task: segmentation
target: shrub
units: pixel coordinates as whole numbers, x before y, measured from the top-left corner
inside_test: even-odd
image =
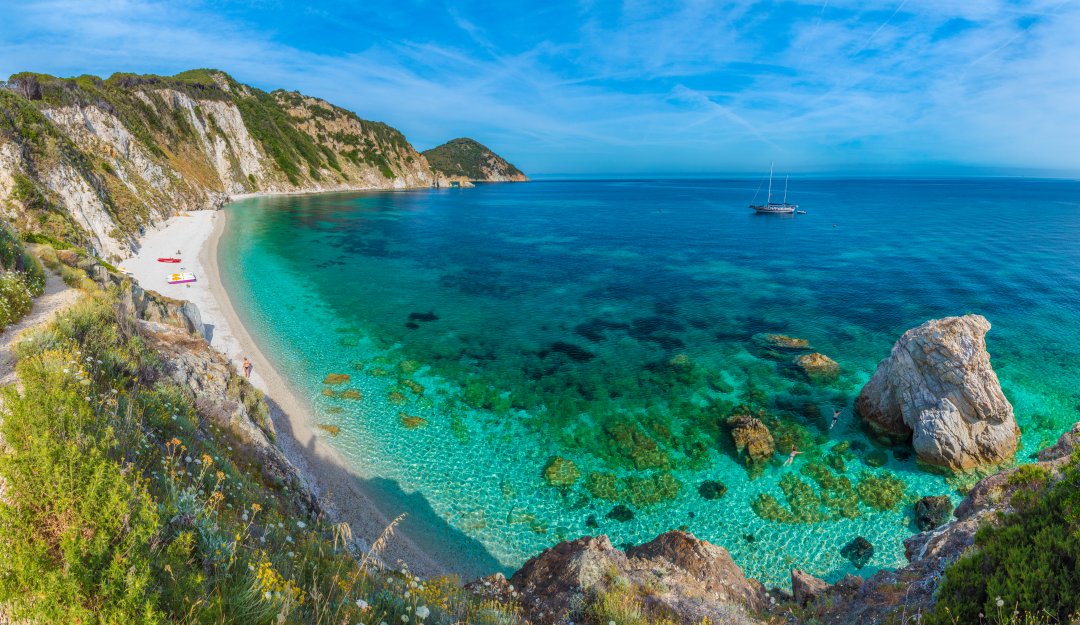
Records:
[[[1075,457],[1063,471],[1061,480],[1048,486],[1046,471],[1038,467],[1021,469],[1009,480],[1031,490],[1022,505],[1013,512],[1001,515],[996,522],[983,525],[975,535],[975,549],[948,567],[938,593],[938,602],[927,623],[980,622],[980,613],[1005,622],[1001,615],[1037,618],[1053,622],[1067,622],[1080,611],[1080,566],[1080,480],[1079,460]]]
[[[475,599],[448,579],[421,580],[408,573],[383,570],[375,560],[392,533],[392,527],[360,561],[353,556],[348,526],[328,526],[305,515],[289,484],[267,483],[258,453],[227,426],[220,426],[195,408],[191,392],[162,376],[160,358],[129,330],[130,320],[117,320],[116,293],[94,292],[16,348],[24,391],[5,390],[0,431],[8,444],[0,453],[0,483],[5,484],[0,510],[0,600],[21,623],[246,623],[250,624],[392,622],[430,611],[430,623],[469,622],[516,623],[515,607]]]

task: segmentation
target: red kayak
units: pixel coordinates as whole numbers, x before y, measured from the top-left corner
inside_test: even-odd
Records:
[[[181,259],[177,258],[158,258],[157,260],[158,262],[167,263],[178,263],[182,262]]]

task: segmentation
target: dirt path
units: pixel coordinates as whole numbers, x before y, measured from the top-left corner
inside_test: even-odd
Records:
[[[20,337],[26,330],[46,324],[59,312],[74,304],[80,298],[81,292],[65,284],[59,276],[46,270],[46,284],[44,293],[34,300],[31,312],[22,319],[4,330],[0,335],[0,387],[7,386],[16,381],[15,370],[16,357],[14,349]]]

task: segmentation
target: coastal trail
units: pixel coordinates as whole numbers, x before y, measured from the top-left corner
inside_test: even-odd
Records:
[[[6,328],[0,335],[0,387],[5,387],[17,381],[15,370],[16,358],[15,347],[24,333],[28,330],[48,324],[58,313],[68,308],[78,301],[82,293],[77,289],[68,285],[56,274],[46,269],[46,280],[45,289],[42,295],[34,299],[31,311],[22,319]]]

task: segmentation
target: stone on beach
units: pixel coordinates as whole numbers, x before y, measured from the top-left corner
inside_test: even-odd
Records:
[[[986,349],[985,336],[991,324],[979,314],[933,320],[906,332],[895,344],[889,357],[880,362],[874,375],[861,391],[856,401],[856,411],[877,433],[896,442],[910,441],[920,461],[953,470],[965,470],[1004,462],[1016,452],[1019,434],[1011,405],[1004,395]]]

